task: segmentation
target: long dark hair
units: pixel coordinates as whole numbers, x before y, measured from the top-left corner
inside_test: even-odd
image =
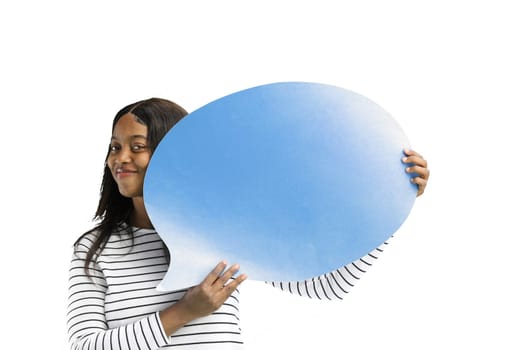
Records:
[[[132,211],[133,207],[131,198],[122,196],[108,166],[105,162],[102,183],[100,189],[100,200],[94,218],[98,223],[95,227],[82,235],[75,243],[75,248],[77,248],[82,238],[91,233],[96,233],[96,237],[88,249],[84,267],[88,275],[89,273],[89,265],[105,246],[111,234],[117,230],[119,226],[126,223],[129,224],[129,217]],[[185,109],[173,102],[165,99],[157,98],[151,98],[133,103],[121,109],[116,115],[113,121],[112,128],[113,131],[120,118],[131,112],[137,119],[137,121],[143,124],[147,127],[147,142],[152,152],[154,151],[166,133],[180,120],[188,114]],[[106,157],[106,162],[110,152],[109,145]]]

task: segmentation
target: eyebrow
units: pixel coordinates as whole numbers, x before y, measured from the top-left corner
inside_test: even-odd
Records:
[[[147,140],[147,137],[143,135],[139,134],[135,134],[137,135],[131,135],[131,138],[136,139],[134,138],[139,138]],[[118,139],[114,136],[111,136],[112,141],[113,140],[115,140]]]

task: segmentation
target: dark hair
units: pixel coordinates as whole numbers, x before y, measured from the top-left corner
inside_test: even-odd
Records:
[[[94,259],[95,255],[99,253],[103,249],[112,233],[121,225],[128,222],[133,207],[131,198],[122,196],[108,166],[104,163],[104,172],[100,192],[100,200],[95,214],[94,219],[100,221],[95,227],[82,235],[74,244],[77,247],[82,238],[93,232],[96,233],[96,239],[92,243],[87,252],[84,268],[89,275],[89,265]],[[151,98],[133,103],[121,109],[116,115],[113,121],[112,128],[113,131],[120,118],[131,112],[137,119],[137,121],[143,124],[147,127],[147,138],[148,146],[152,152],[154,151],[166,133],[181,119],[188,114],[182,107],[171,101],[159,98]],[[109,145],[106,157],[106,162],[110,152]]]

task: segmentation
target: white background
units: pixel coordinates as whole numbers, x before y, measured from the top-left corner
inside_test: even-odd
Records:
[[[260,84],[293,80],[320,82],[341,86],[367,96],[390,112],[406,131],[414,148],[428,159],[432,173],[427,193],[417,200],[415,207],[384,255],[343,302],[324,303],[293,297],[265,286],[246,284],[242,292],[242,325],[247,349],[298,348],[311,344],[338,349],[432,349],[455,348],[523,349],[524,307],[523,267],[524,218],[523,152],[525,80],[524,13],[517,1],[355,1],[219,1],[31,1],[3,2],[0,6],[0,81],[2,160],[2,253],[0,257],[2,284],[2,349],[66,349],[65,318],[67,275],[72,242],[92,224],[112,118],[118,109],[133,101],[154,96],[172,99],[190,111],[227,94]]]

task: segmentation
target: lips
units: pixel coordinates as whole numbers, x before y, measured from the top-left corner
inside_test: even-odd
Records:
[[[121,168],[117,168],[115,172],[117,178],[122,178],[136,174],[137,174],[137,171],[133,169]]]

